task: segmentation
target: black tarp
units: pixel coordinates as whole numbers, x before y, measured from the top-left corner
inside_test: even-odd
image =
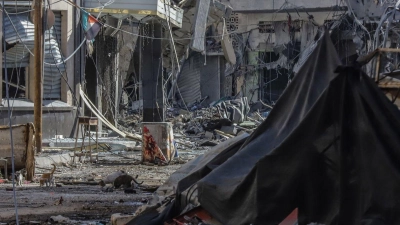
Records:
[[[236,154],[197,183],[199,199],[202,206],[222,223],[227,225],[250,224],[260,225],[279,224],[293,209],[298,208],[300,225],[316,222],[323,224],[400,224],[400,112],[386,97],[373,81],[359,69],[350,67],[338,67],[340,63],[335,49],[327,32],[317,43],[316,47],[280,99],[268,117],[257,129]]]
[[[299,214],[299,225],[305,225],[313,222],[328,225],[375,225],[382,224],[391,225],[400,224],[400,112],[386,97],[373,81],[359,69],[351,67],[341,67],[339,58],[327,32],[316,43],[316,47],[283,94],[268,117],[246,141],[238,151],[225,151],[221,156],[223,160],[215,159],[215,167],[205,173],[198,173],[179,182],[177,194],[178,198],[183,189],[197,182],[199,201],[203,208],[225,225],[239,225],[244,224],[263,225],[278,224],[297,207]],[[175,200],[154,222],[129,224],[162,224],[160,218],[167,219],[177,215],[184,206]]]

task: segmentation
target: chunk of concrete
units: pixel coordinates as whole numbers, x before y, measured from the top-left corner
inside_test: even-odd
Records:
[[[228,134],[235,135],[237,134],[237,128],[234,126],[222,126],[221,129],[221,131]]]
[[[118,213],[116,214],[112,214],[111,217],[111,225],[124,225],[126,224],[134,218],[134,215],[130,214],[122,214]]]
[[[236,57],[234,49],[232,43],[228,34],[228,32],[226,26],[223,28],[225,31],[225,33],[224,33],[226,36],[223,37],[221,41],[221,45],[223,50],[224,56],[226,60],[227,61],[233,65],[237,64],[236,63]]]
[[[214,136],[215,135],[211,132],[207,131],[205,133],[205,138],[208,139],[212,139]]]

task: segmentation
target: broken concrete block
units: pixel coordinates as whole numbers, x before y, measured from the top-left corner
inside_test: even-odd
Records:
[[[214,136],[215,135],[211,132],[207,131],[205,133],[205,138],[208,139],[212,139]]]
[[[221,129],[221,131],[228,134],[235,135],[237,134],[237,128],[234,126],[222,126]]]
[[[111,225],[124,225],[126,224],[134,218],[134,215],[128,214],[124,214],[116,213],[118,214],[113,214],[111,217]]]

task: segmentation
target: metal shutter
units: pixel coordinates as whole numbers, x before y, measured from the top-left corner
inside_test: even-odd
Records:
[[[45,49],[45,56],[44,54],[45,61],[43,79],[43,99],[61,99],[61,77],[65,70],[65,66],[62,59],[63,57],[60,50],[61,36],[61,11],[53,11],[55,15],[55,23],[53,27],[45,32],[45,41],[44,45]],[[7,51],[7,58],[5,58],[3,53],[3,61],[8,68],[25,67],[29,66],[29,52],[27,48],[32,52],[34,47],[34,25],[29,20],[29,16],[28,12],[23,14],[10,14],[10,20],[7,16],[3,24],[6,28],[5,39],[8,44],[16,44]]]
[[[195,52],[192,56],[185,61],[180,74],[177,82],[180,93],[179,98],[183,98],[184,102],[187,104],[193,103],[201,98],[200,81],[201,54]]]
[[[43,99],[61,99],[61,77],[65,71],[65,66],[63,62],[63,57],[60,50],[61,46],[61,11],[52,11],[55,15],[55,23],[51,29],[45,32],[45,56],[44,54],[45,62],[44,69],[43,92]],[[56,64],[58,65],[49,65],[45,63]]]
[[[27,48],[33,49],[34,37],[34,25],[30,22],[28,18],[28,14],[19,14],[15,15],[11,14],[10,17],[5,17],[3,24],[5,27],[5,31],[4,35],[5,37],[5,41],[9,44],[16,44],[5,52],[7,57],[5,57],[3,52],[3,65],[9,68],[13,68],[24,67],[28,66],[29,62],[29,52]]]

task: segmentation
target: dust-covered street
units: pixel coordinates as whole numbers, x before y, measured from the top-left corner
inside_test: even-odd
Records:
[[[169,166],[147,165],[138,164],[141,156],[141,151],[129,151],[107,152],[100,153],[98,163],[77,163],[73,164],[67,163],[62,163],[65,165],[58,165],[54,175],[57,187],[40,187],[38,182],[31,183],[24,181],[22,187],[16,186],[16,195],[20,224],[26,224],[51,222],[56,223],[58,214],[71,220],[63,222],[65,223],[90,224],[104,224],[109,223],[111,215],[115,213],[134,213],[138,206],[150,204],[152,200],[152,193],[159,186],[177,169],[184,163],[195,156],[204,152],[207,150],[181,150],[179,159],[174,160]],[[118,170],[122,170],[135,177],[138,176],[136,180],[143,183],[139,188],[134,190],[137,193],[125,193],[124,189],[111,189],[111,183],[103,188],[97,184],[100,180],[109,174]],[[0,223],[15,224],[15,211],[13,199],[12,183],[0,183],[0,196],[2,196],[0,203]],[[44,172],[48,172],[51,168],[36,168],[36,180]]]

